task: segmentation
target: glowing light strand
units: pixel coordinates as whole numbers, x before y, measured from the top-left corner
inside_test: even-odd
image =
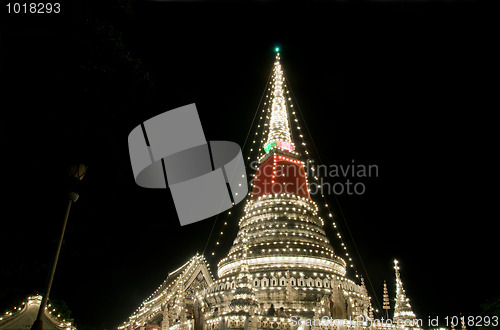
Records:
[[[250,161],[252,153],[256,150],[257,155],[262,147],[262,139],[260,142],[261,145],[257,148],[253,145],[255,145],[257,138],[254,136],[258,136],[261,125],[263,131],[261,134],[262,137],[266,132],[263,123],[265,120],[260,112],[265,112],[265,110],[261,108],[268,103],[262,101],[269,97],[269,93],[271,81],[272,81],[273,73],[271,73],[268,78],[265,88],[261,96],[260,100],[248,131],[243,145],[242,150],[245,150],[250,137],[253,143],[249,144],[249,148],[247,160]],[[210,258],[214,257],[216,253],[216,249],[220,244],[220,239],[223,234],[223,229],[219,235],[216,241],[214,246],[211,250],[209,257]],[[206,243],[203,253],[204,254],[207,249],[209,243],[214,229],[217,223],[218,218],[221,214],[217,215]],[[229,221],[229,216],[232,212],[228,212],[223,225],[225,229]],[[256,119],[259,114],[259,118],[256,127],[255,135],[251,136]],[[252,191],[253,187],[253,180],[252,184],[249,190],[248,196],[251,196]],[[247,162],[247,169],[251,163]]]
[[[251,138],[252,142],[249,146],[247,161],[248,161],[247,168],[251,165],[250,161],[252,158],[252,154],[256,154],[254,161],[257,162],[261,155],[260,153],[263,149],[264,139],[262,138],[266,135],[267,131],[265,127],[269,125],[265,123],[270,117],[265,113],[271,111],[268,104],[270,99],[270,92],[272,88],[274,73],[274,69],[269,76],[267,81],[256,111],[255,113],[242,149],[244,150],[249,138]],[[220,239],[224,231],[222,229],[209,256],[209,258],[215,257],[217,248],[220,244]],[[224,222],[223,229],[226,229],[231,212],[228,212]],[[213,225],[212,230],[207,241],[207,246],[213,231],[217,222],[218,215]],[[251,196],[253,189],[253,179],[248,194],[248,196]],[[254,178],[255,173],[251,173],[250,176]],[[254,128],[255,130],[255,135],[251,134]],[[254,123],[259,115],[257,124]],[[255,146],[257,139],[259,146]],[[206,250],[205,246],[204,253]]]
[[[349,254],[348,250],[340,232],[334,219],[332,210],[331,210],[324,194],[321,194],[321,196],[329,218],[332,218],[332,225],[335,230],[338,237],[340,241],[346,257],[350,262],[350,266],[355,273],[356,278],[359,278],[359,274],[353,262],[352,263],[352,258]],[[290,104],[292,118],[296,124],[296,128],[299,133],[299,137],[301,141],[301,144],[304,148],[304,152],[309,159],[312,164],[314,161],[310,155],[304,136],[299,125],[299,120],[294,109],[293,104]],[[353,237],[348,228],[347,228],[357,252],[358,256],[364,269],[364,265],[359,254],[356,247]],[[373,292],[375,292],[369,276],[365,269],[368,281]],[[315,174],[311,175],[317,184],[320,185],[321,183],[318,178]],[[290,94],[290,90],[285,82],[284,86],[286,91],[286,94]],[[375,299],[377,304],[380,310],[380,303],[378,299],[377,295],[375,295]],[[337,203],[340,207],[339,203],[335,196],[334,197]],[[345,223],[345,218],[342,213],[342,217]],[[289,101],[293,102],[291,97],[289,97]],[[298,112],[301,108],[297,105]],[[341,208],[340,210],[341,214],[342,212]],[[314,168],[311,169],[314,171]]]

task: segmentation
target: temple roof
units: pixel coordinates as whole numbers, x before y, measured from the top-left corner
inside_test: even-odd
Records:
[[[142,303],[137,309],[129,318],[130,319],[117,328],[122,329],[132,326],[134,328],[148,324],[147,322],[162,313],[163,307],[167,301],[174,299],[178,291],[182,291],[186,294],[182,297],[189,297],[195,291],[207,287],[213,283],[213,277],[210,271],[209,266],[204,257],[197,253],[184,264],[170,273],[161,285],[146,299]]]
[[[31,296],[21,303],[19,307],[14,307],[12,311],[0,316],[0,329],[30,329],[36,319],[42,298],[41,294],[36,296]],[[43,329],[49,330],[68,329],[76,329],[69,320],[65,320],[56,316],[57,311],[49,305],[42,317],[43,325]]]

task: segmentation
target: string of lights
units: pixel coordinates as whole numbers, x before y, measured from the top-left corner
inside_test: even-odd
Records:
[[[268,79],[266,83],[266,87],[261,95],[259,103],[255,112],[244,142],[241,150],[245,150],[251,133],[254,128],[256,118],[260,111],[264,97],[268,97],[269,93],[266,93],[267,87],[270,83],[274,74],[272,72],[268,77]],[[219,245],[220,247],[220,240],[224,233],[224,232],[228,225],[228,223],[232,223],[234,222],[229,220],[232,213],[229,211],[225,214],[226,216],[223,225],[220,229],[218,237],[212,249],[209,257],[211,261],[216,254],[216,250]],[[256,141],[256,137],[252,137],[252,145],[249,146],[247,161],[247,169],[252,170],[251,161],[251,155],[254,150],[254,145]],[[255,135],[258,136],[259,134],[259,130],[261,129],[264,131],[261,133],[262,137],[265,133],[263,122],[263,117],[264,116],[260,115],[256,126],[256,130]],[[209,243],[214,229],[217,223],[220,214],[218,214],[215,220],[208,238],[203,252],[204,254]],[[251,185],[248,195],[251,196],[251,189],[254,187]],[[266,110],[262,110],[263,113]],[[263,103],[266,105],[266,102]]]
[[[334,214],[326,198],[324,193],[321,193],[322,201],[325,208],[329,218],[332,218],[332,227],[336,230],[336,235],[339,240],[345,256],[350,263],[350,267],[354,270],[356,278],[361,278],[359,274],[341,234],[335,220]],[[333,193],[333,197],[337,205],[338,209],[347,231],[349,234],[354,247],[357,253],[360,262],[363,268],[369,284],[373,293],[378,307],[377,312],[381,309],[381,306],[367,271],[365,267],[358,249],[357,248],[354,238],[350,230],[342,209],[337,197]],[[308,150],[306,141],[299,125],[299,120],[295,110],[294,109],[291,113],[296,124],[296,128],[299,132],[299,137],[305,153],[308,157],[311,163],[315,163],[315,161]],[[312,138],[310,130],[309,130],[298,105],[296,108],[300,114],[310,138],[316,155],[321,163],[321,158]],[[319,186],[321,183],[315,172],[312,177]],[[285,84],[288,93],[293,90]],[[310,169],[312,173],[315,171],[314,166]],[[291,102],[292,98],[287,99]],[[327,177],[328,183],[330,179]],[[293,104],[291,106],[293,109]]]

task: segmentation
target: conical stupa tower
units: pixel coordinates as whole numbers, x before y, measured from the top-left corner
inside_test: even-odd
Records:
[[[336,318],[345,318],[359,314],[368,315],[369,299],[361,286],[346,277],[346,262],[336,255],[324,231],[324,221],[318,214],[318,207],[311,197],[305,167],[305,160],[295,149],[289,115],[292,104],[285,85],[284,73],[280,60],[280,54],[277,52],[268,95],[264,108],[267,113],[267,133],[261,137],[262,147],[257,169],[254,176],[252,191],[245,206],[244,215],[239,222],[239,231],[227,256],[218,263],[218,279],[211,290],[209,296],[222,314],[232,315],[235,302],[231,295],[236,294],[238,284],[241,280],[242,264],[246,273],[245,278],[251,279],[255,297],[259,307],[257,313],[261,315],[273,314],[271,307],[273,305],[277,317],[284,315],[321,316],[327,315]]]
[[[399,262],[395,258],[394,262],[394,266],[396,279],[396,298],[394,308],[394,315],[393,319],[395,324],[403,325],[407,327],[417,324],[415,321],[416,317],[413,311],[409,302],[409,298],[407,298],[400,275],[399,270]]]

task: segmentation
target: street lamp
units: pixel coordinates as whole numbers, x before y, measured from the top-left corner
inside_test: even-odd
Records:
[[[51,270],[48,280],[38,312],[37,317],[30,330],[43,330],[43,322],[42,318],[44,311],[46,307],[52,284],[61,248],[69,215],[72,204],[78,200],[79,196],[76,192],[70,191],[68,194],[68,200],[62,228],[57,248]],[[83,179],[87,170],[87,166],[83,164],[76,164],[70,166],[68,170],[69,174],[73,180],[74,183],[73,188],[75,188],[77,183]]]

